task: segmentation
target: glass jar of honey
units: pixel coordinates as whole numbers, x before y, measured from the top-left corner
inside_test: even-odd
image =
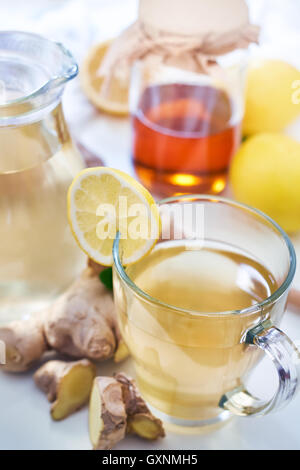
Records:
[[[141,0],[138,20],[139,42],[135,50],[136,60],[132,70],[130,93],[130,111],[132,118],[132,157],[135,170],[142,183],[156,195],[160,197],[191,193],[221,193],[226,185],[229,165],[241,142],[241,126],[244,113],[244,90],[248,46],[258,38],[258,29],[249,23],[249,13],[245,0],[231,0],[227,2],[216,0],[208,2],[201,0],[174,1],[169,15],[170,2]]]
[[[217,194],[222,192],[226,185],[229,166],[232,158],[240,145],[242,121],[244,113],[244,87],[247,58],[244,52],[235,53],[218,58],[219,71],[216,75],[183,71],[177,68],[161,64],[154,67],[146,62],[136,63],[133,69],[131,88],[130,108],[132,119],[132,154],[135,171],[144,185],[159,197],[190,193],[208,193]]]

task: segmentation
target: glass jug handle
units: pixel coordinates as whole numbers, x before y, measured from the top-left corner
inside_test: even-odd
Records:
[[[245,344],[254,345],[263,350],[268,357],[272,359],[277,371],[279,380],[278,388],[271,400],[265,401],[257,398],[252,395],[242,386],[229,392],[222,396],[219,405],[222,408],[238,416],[261,416],[267,414],[276,409],[277,410],[290,402],[300,387],[300,352],[295,345],[283,332],[272,325],[270,321],[265,321],[247,332]]]

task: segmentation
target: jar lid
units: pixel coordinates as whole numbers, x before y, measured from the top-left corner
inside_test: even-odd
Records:
[[[153,70],[162,64],[191,72],[209,75],[221,76],[222,68],[217,58],[239,49],[247,49],[251,43],[258,43],[259,29],[254,25],[250,24],[248,8],[245,0],[139,0],[139,19],[128,28],[112,43],[99,68],[97,74],[102,80],[101,94],[104,99],[108,99],[110,89],[117,83],[119,88],[128,93],[130,78],[130,71],[134,62],[141,61],[148,64],[148,70]]]
[[[242,27],[249,22],[249,16],[248,7],[245,0],[146,0],[140,0],[139,7],[139,18],[145,25],[168,33],[186,35],[197,35],[209,33],[224,33],[232,31]]]

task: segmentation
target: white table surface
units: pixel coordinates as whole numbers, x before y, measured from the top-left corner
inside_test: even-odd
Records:
[[[97,39],[103,39],[114,35],[134,18],[136,7],[136,0],[28,0],[11,0],[7,2],[0,2],[0,28],[33,30],[67,42],[69,47],[76,43],[75,54],[80,62],[90,44]],[[59,424],[50,420],[49,405],[44,395],[36,389],[32,379],[32,372],[19,376],[0,374],[0,449],[14,450],[19,449],[90,449],[87,423],[88,409],[84,409]],[[168,433],[166,438],[156,443],[149,443],[133,437],[129,437],[118,445],[115,449],[217,449],[252,449],[300,449],[300,394],[293,402],[284,410],[262,418],[236,418],[219,431],[205,436],[180,436]],[[130,161],[130,128],[128,120],[110,117],[96,112],[81,92],[78,79],[67,90],[64,103],[67,120],[76,138],[102,157],[106,164],[133,173]],[[258,367],[251,381],[251,390],[259,391],[262,396],[268,396],[277,384],[272,366],[267,360]],[[300,312],[288,311],[282,324],[282,329],[300,345]],[[110,375],[117,370],[131,370],[130,360],[118,367],[109,362],[99,366],[99,375]],[[66,16],[73,1],[74,12],[72,23],[63,16],[62,11]],[[97,2],[98,15],[91,15],[84,5],[95,6]],[[299,126],[293,126],[288,132],[299,139]],[[82,32],[83,12],[91,27]],[[294,239],[297,250],[300,255],[300,236]],[[50,8],[51,21],[45,17],[45,8]],[[298,271],[296,282],[300,288],[300,275]],[[266,43],[265,51],[275,50]],[[296,63],[299,58],[290,52]],[[59,17],[61,21],[52,21]],[[290,5],[294,2],[283,2]]]
[[[40,450],[49,449],[78,450],[91,448],[88,435],[88,410],[84,409],[59,423],[51,421],[49,410],[50,406],[44,394],[37,390],[32,379],[32,372],[21,376],[0,374],[0,450]],[[128,437],[117,445],[115,449],[137,449],[154,450],[158,449],[227,450],[289,450],[300,449],[300,395],[287,407],[281,411],[262,418],[235,418],[223,428],[211,434],[198,436],[188,436],[178,435],[168,432],[166,438],[154,443],[149,443],[134,437]],[[251,382],[251,390],[259,391],[261,396],[269,395],[275,384],[274,375],[272,367],[267,361],[259,366]],[[300,324],[300,314],[288,313],[283,321],[282,328],[294,339],[299,338]],[[117,367],[112,363],[108,362],[99,367],[99,375],[111,375],[114,371],[123,370],[131,372],[130,360]]]

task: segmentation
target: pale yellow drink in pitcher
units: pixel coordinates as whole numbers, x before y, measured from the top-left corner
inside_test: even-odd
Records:
[[[56,295],[65,289],[80,271],[84,262],[84,257],[78,248],[71,234],[67,220],[66,195],[73,178],[83,165],[80,155],[73,145],[62,114],[61,104],[41,121],[17,127],[0,127],[0,323],[16,319],[44,307]]]
[[[82,159],[72,142],[64,117],[61,101],[64,85],[78,74],[78,67],[72,55],[63,45],[31,33],[14,31],[0,31],[0,324],[19,319],[42,309],[66,288],[76,277],[84,265],[85,257],[76,246],[69,227],[67,217],[67,191],[74,177],[84,166]]]

